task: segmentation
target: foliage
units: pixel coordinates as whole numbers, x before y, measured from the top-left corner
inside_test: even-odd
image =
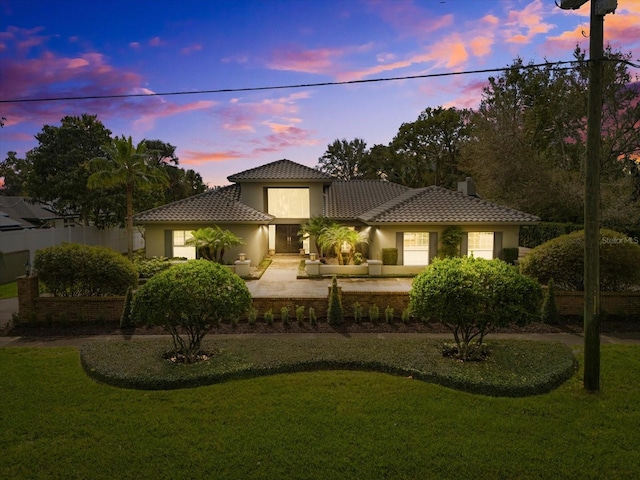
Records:
[[[358,252],[356,252],[353,257],[353,261],[354,265],[361,265],[363,262],[363,257],[362,253]]]
[[[355,302],[352,307],[353,308],[353,312],[354,320],[356,324],[360,324],[362,320],[362,306],[359,302]]]
[[[517,247],[508,247],[503,249],[503,260],[507,263],[514,266],[519,257],[519,248]]]
[[[126,203],[126,225],[128,237],[128,255],[131,260],[133,253],[133,209],[134,191],[139,190],[144,190],[167,186],[169,181],[167,174],[156,165],[152,164],[149,160],[146,144],[142,142],[134,147],[131,135],[127,138],[123,137],[117,137],[103,147],[105,155],[92,158],[86,165],[91,174],[87,180],[88,189],[98,189],[106,187],[121,187],[125,189]]]
[[[582,230],[555,238],[533,249],[520,263],[521,272],[546,285],[552,277],[558,289],[584,291],[584,231]],[[614,231],[606,229],[600,229],[600,291],[619,291],[637,287],[640,283],[640,247],[635,239]]]
[[[252,306],[253,307],[250,307],[247,313],[248,324],[250,325],[254,325],[257,319],[258,315],[258,314],[257,310]]]
[[[426,108],[415,121],[402,124],[393,140],[387,145],[374,145],[362,165],[363,174],[368,177],[381,178],[410,187],[417,188],[433,185],[442,186],[446,188],[455,188],[458,179],[468,176],[460,167],[461,150],[464,145],[469,142],[472,135],[471,112],[465,109],[445,108],[440,106],[436,108]]]
[[[516,59],[508,70],[496,77],[490,77],[488,86],[484,88],[481,104],[472,117],[474,127],[473,140],[464,147],[462,166],[474,177],[479,189],[487,199],[535,214],[548,221],[583,223],[583,161],[586,149],[587,98],[584,93],[588,88],[588,64],[585,53],[578,47],[574,52],[576,67],[572,69],[559,69],[552,64],[536,67],[525,65],[522,59]],[[635,224],[640,220],[639,167],[632,159],[637,158],[640,141],[640,131],[635,126],[640,114],[639,91],[628,72],[628,66],[623,62],[604,62],[603,95],[603,142],[601,168],[602,220],[604,224],[621,219]],[[624,60],[631,57],[607,49],[605,56],[610,59]]]
[[[133,264],[120,254],[106,247],[91,246],[78,244],[66,243],[38,250],[35,255],[34,266],[40,280],[54,296],[70,297],[87,296],[101,296],[124,295],[129,287],[136,287],[138,275]]]
[[[337,278],[334,276],[333,278],[328,301],[329,302],[328,307],[327,316],[329,324],[336,325],[342,324],[344,321],[342,302],[340,292],[338,287]]]
[[[385,319],[386,323],[391,324],[393,323],[394,319],[394,310],[391,306],[387,306],[385,309]]]
[[[369,318],[370,322],[374,323],[374,324],[378,322],[379,318],[379,307],[375,304],[374,304],[370,306],[369,311]]]
[[[153,277],[139,289],[134,299],[132,310],[132,316],[136,324],[157,325],[165,327],[171,334],[173,341],[173,353],[183,356],[185,362],[190,363],[194,362],[200,352],[202,339],[211,326],[223,320],[230,320],[245,313],[251,305],[251,296],[244,282],[237,276],[218,264],[201,260],[195,260],[183,264],[179,264]]]
[[[199,258],[224,264],[224,254],[226,249],[244,244],[243,240],[228,230],[223,230],[217,226],[198,229],[191,232],[192,237],[186,241],[187,245],[195,246],[197,250]]]
[[[543,323],[550,324],[554,325],[559,323],[560,317],[556,303],[555,290],[553,278],[548,281],[547,290],[544,300],[542,308],[541,319]]]
[[[157,257],[147,258],[142,255],[135,254],[133,261],[134,265],[141,279],[147,279],[171,267],[172,265],[170,261],[167,257]]]
[[[309,317],[310,324],[313,326],[317,325],[317,319],[316,315],[315,310],[313,307],[309,307],[308,313]]]
[[[364,168],[366,164],[368,153],[365,142],[361,138],[356,138],[350,142],[345,139],[340,140],[336,139],[333,143],[327,146],[327,150],[318,160],[318,164],[316,168],[321,171],[342,180],[349,180],[363,177],[365,174]]]
[[[308,222],[302,224],[297,234],[301,241],[311,237],[313,237],[317,253],[322,256],[322,246],[319,240],[320,235],[322,234],[324,229],[332,224],[330,220],[321,215],[317,215],[310,218]]]
[[[317,240],[323,248],[333,249],[340,265],[345,264],[350,264],[353,258],[359,244],[365,243],[369,243],[369,235],[364,231],[357,231],[352,228],[334,223],[324,228]],[[343,255],[343,249],[346,244],[349,250],[346,253],[346,261]]]
[[[288,326],[290,325],[289,312],[289,308],[285,306],[284,305],[281,309],[281,320],[284,326]]]
[[[272,325],[274,321],[274,315],[272,309],[269,309],[264,313],[263,317],[265,321],[268,325]]]
[[[304,323],[305,313],[305,306],[303,305],[298,305],[295,307],[295,311],[296,319],[299,325],[301,325]]]
[[[0,165],[0,178],[4,179],[0,191],[0,195],[15,196],[26,196],[27,192],[25,183],[31,167],[30,163],[24,159],[17,158],[17,154],[13,151],[9,151],[6,158]]]
[[[409,324],[409,323],[411,319],[411,310],[408,306],[407,308],[403,309],[401,315],[401,319],[404,324]]]
[[[398,248],[382,248],[382,261],[383,265],[397,265],[398,259]]]
[[[539,310],[541,298],[541,291],[537,282],[520,274],[500,259],[490,260],[471,257],[456,258],[437,259],[414,279],[410,293],[410,303],[412,311],[416,316],[430,322],[439,321],[452,331],[458,349],[459,357],[463,361],[469,359],[475,348],[481,346],[486,334],[498,327],[506,326],[511,323],[522,325],[534,320]]]
[[[584,228],[582,224],[570,223],[543,222],[533,225],[521,225],[519,231],[519,245],[529,248],[534,248],[552,239]]]
[[[133,288],[130,286],[126,291],[123,309],[120,320],[120,328],[129,328],[133,326],[133,323],[131,313],[131,308],[133,297]]]
[[[84,114],[80,117],[74,116],[65,116],[61,121],[61,126],[44,125],[41,132],[35,135],[39,145],[26,153],[26,160],[29,164],[26,188],[31,198],[51,204],[55,211],[61,213],[78,213],[85,222],[93,220],[100,226],[111,226],[119,223],[112,213],[120,211],[122,197],[119,192],[107,190],[91,190],[87,188],[88,171],[82,166],[90,159],[101,155],[103,146],[111,141],[111,132],[93,115]]]
[[[439,253],[441,258],[455,257],[460,256],[460,247],[463,235],[462,229],[458,226],[448,226],[443,232],[441,239],[441,247]]]

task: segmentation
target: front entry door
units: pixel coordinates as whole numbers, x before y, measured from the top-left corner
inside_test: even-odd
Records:
[[[303,246],[297,234],[300,225],[276,225],[276,253],[298,253]]]

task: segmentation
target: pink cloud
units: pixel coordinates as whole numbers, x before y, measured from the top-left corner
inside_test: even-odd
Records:
[[[228,105],[218,111],[222,119],[223,127],[226,130],[240,132],[253,132],[257,130],[257,125],[264,122],[265,118],[271,119],[275,117],[290,117],[298,112],[298,101],[306,99],[310,97],[310,92],[299,91],[286,96],[269,99],[265,99],[259,102],[244,102],[240,99],[232,99]]]
[[[544,6],[541,0],[535,0],[530,3],[522,10],[510,10],[504,23],[506,27],[504,34],[506,42],[510,43],[527,44],[531,42],[535,36],[546,33],[552,29],[554,25],[544,22]]]
[[[165,45],[165,42],[158,36],[151,38],[148,43],[149,45],[153,47],[157,47]]]
[[[214,152],[206,152],[190,150],[179,151],[181,152],[179,156],[181,164],[192,165],[200,165],[212,162],[220,162],[247,158],[246,155],[236,151]]]
[[[308,50],[298,49],[293,47],[288,49],[279,51],[274,53],[271,61],[267,63],[267,67],[277,70],[292,71],[319,74],[332,74],[335,70],[335,60],[343,56],[345,52],[340,49],[330,49],[326,48],[322,49]]]
[[[204,47],[200,44],[195,44],[188,46],[181,49],[181,53],[184,55],[187,55],[197,51],[201,51]]]
[[[372,0],[368,2],[371,9],[377,13],[382,19],[395,28],[404,36],[413,36],[422,39],[425,35],[452,25],[454,20],[453,14],[438,16],[427,10],[410,0],[397,0],[393,1],[377,0]]]

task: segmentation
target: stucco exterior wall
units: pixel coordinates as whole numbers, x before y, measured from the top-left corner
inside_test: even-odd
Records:
[[[224,258],[225,263],[231,263],[238,258],[239,253],[245,253],[252,266],[259,264],[262,259],[266,256],[268,249],[268,232],[266,226],[258,225],[250,225],[216,224],[224,230],[228,230],[241,237],[245,244],[237,247],[233,247],[225,251]],[[165,241],[165,230],[183,230],[190,231],[213,226],[212,224],[148,224],[145,229],[146,251],[146,257],[165,256],[167,252]]]
[[[372,227],[369,248],[369,258],[377,260],[382,260],[382,248],[397,248],[396,242],[397,232],[437,232],[439,242],[443,232],[450,225],[436,225],[432,226],[416,225],[410,225],[396,226]],[[459,225],[464,232],[502,232],[502,248],[518,247],[519,237],[519,225]]]

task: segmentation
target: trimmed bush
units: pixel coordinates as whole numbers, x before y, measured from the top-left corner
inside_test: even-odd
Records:
[[[147,279],[171,267],[172,265],[168,258],[164,257],[156,257],[148,258],[138,255],[134,259],[134,265],[141,279]]]
[[[136,324],[157,325],[165,327],[171,334],[174,348],[173,353],[186,363],[194,363],[199,355],[202,340],[207,330],[213,325],[225,320],[231,320],[244,314],[252,305],[251,295],[242,279],[219,264],[203,260],[196,260],[175,266],[153,277],[144,285],[139,290],[133,301],[132,316]]]
[[[58,297],[109,296],[125,295],[128,288],[137,286],[138,275],[134,266],[127,258],[115,251],[106,247],[92,246],[69,243],[59,245],[38,250],[35,256],[34,265],[40,280],[49,292]]]
[[[463,230],[458,226],[450,226],[445,229],[442,234],[440,243],[441,243],[439,254],[440,258],[447,258],[460,256],[460,247],[463,236]]]
[[[548,241],[563,235],[568,234],[583,229],[583,224],[565,223],[545,222],[541,222],[535,225],[524,225],[520,227],[519,234],[519,245],[529,248],[534,248]]]
[[[559,324],[560,317],[556,303],[554,283],[553,279],[550,279],[548,283],[547,293],[546,293],[542,308],[541,319],[543,323],[550,324]]]
[[[133,290],[130,286],[126,291],[124,303],[123,310],[120,321],[120,328],[129,328],[133,326],[133,323],[131,313],[131,309],[133,297]]]
[[[369,311],[369,318],[370,322],[374,323],[374,324],[378,322],[379,318],[379,307],[374,304],[370,306]]]
[[[398,259],[398,248],[382,248],[382,259],[383,265],[397,265]]]
[[[413,313],[426,321],[441,322],[452,331],[457,348],[457,358],[465,361],[471,358],[475,351],[482,348],[482,343],[485,335],[498,327],[503,327],[513,323],[523,325],[538,318],[542,291],[536,281],[518,273],[515,269],[499,259],[492,260],[470,257],[437,259],[414,279],[410,293],[410,306]]]
[[[536,279],[541,283],[547,284],[552,277],[555,283],[555,287],[563,290],[576,291],[584,291],[584,229],[551,240],[535,248],[521,261],[520,268],[522,273]],[[621,291],[640,286],[640,247],[635,239],[614,231],[606,229],[600,229],[600,291]]]
[[[519,248],[517,247],[509,247],[503,249],[503,260],[507,263],[513,266],[518,259],[519,255]]]
[[[356,302],[352,305],[353,309],[354,320],[356,324],[360,324],[362,321],[362,307],[360,303]]]
[[[337,279],[334,275],[332,282],[332,285],[330,291],[329,300],[328,311],[327,311],[328,323],[334,325],[342,324],[344,320],[343,310],[342,303],[338,287]]]

